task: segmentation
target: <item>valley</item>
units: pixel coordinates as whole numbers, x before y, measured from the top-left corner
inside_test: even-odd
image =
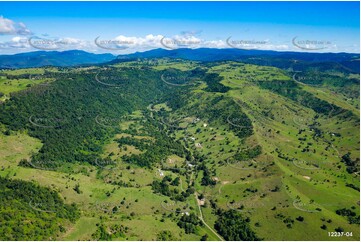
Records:
[[[0,71],[1,104],[0,109],[0,179],[27,181],[53,191],[60,197],[55,201],[70,210],[75,216],[62,216],[52,201],[37,203],[39,207],[27,206],[28,213],[35,217],[55,211],[59,219],[59,229],[53,229],[46,239],[63,240],[315,240],[359,240],[359,213],[360,209],[359,158],[359,73],[332,66],[328,69],[319,64],[309,68],[309,62],[297,70],[258,63],[224,60],[210,61],[164,58],[145,58],[78,67],[40,67],[24,69],[4,69]],[[37,239],[25,231],[30,227],[22,220],[24,231],[15,231],[21,240]],[[352,233],[350,237],[330,237],[328,232],[341,231]],[[2,239],[8,231],[0,230]]]

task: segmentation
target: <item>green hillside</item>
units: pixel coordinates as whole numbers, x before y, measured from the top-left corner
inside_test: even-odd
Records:
[[[62,208],[56,215],[40,214],[35,210],[23,212],[28,221],[39,223],[54,215],[62,229],[57,230],[55,224],[46,228],[42,238],[68,240],[301,240],[359,240],[359,194],[360,190],[359,175],[359,74],[316,69],[317,75],[307,68],[302,72],[231,61],[201,62],[162,58],[150,60],[127,61],[108,65],[75,68],[39,68],[0,72],[0,92],[5,94],[0,109],[1,134],[0,139],[0,178],[15,196],[8,198],[13,206],[24,207],[31,199],[27,193],[23,196],[6,184],[23,183],[44,195],[33,195],[38,199],[46,197],[53,204],[45,209]],[[35,239],[25,228],[16,232],[20,239]],[[6,225],[7,229],[14,229],[19,217],[10,217]],[[329,232],[347,232],[347,236],[329,236]],[[0,216],[5,216],[10,204],[0,210]],[[10,239],[4,231],[0,236],[4,240]],[[33,81],[31,73],[37,74],[39,80]]]

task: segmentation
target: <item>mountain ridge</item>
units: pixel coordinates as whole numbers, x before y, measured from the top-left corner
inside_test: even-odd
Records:
[[[22,53],[11,55],[0,55],[0,68],[7,69],[52,66],[56,66],[60,67],[99,64],[113,64],[141,59],[167,58],[172,59],[180,59],[205,62],[230,61],[238,61],[251,64],[264,65],[269,65],[283,69],[287,69],[291,68],[298,71],[302,71],[306,68],[316,65],[320,68],[337,69],[343,72],[347,72],[360,73],[360,55],[352,53],[323,53],[301,52],[293,52],[266,50],[258,50],[232,49],[201,48],[195,49],[182,48],[170,50],[158,48],[142,52],[137,52],[129,54],[114,55],[109,53],[103,54],[96,54],[80,50],[58,51],[39,51]]]
[[[126,55],[118,55],[117,59],[110,62],[110,64],[127,61],[146,58],[150,59],[155,58],[185,59],[186,60],[206,62],[225,61],[239,61],[251,64],[264,65],[268,65],[284,69],[288,69],[291,68],[300,71],[304,71],[304,65],[310,66],[314,66],[315,63],[332,63],[332,68],[338,69],[341,71],[359,73],[360,71],[360,67],[359,54],[347,53],[323,53],[301,52],[292,52],[265,50],[224,49],[204,48],[200,48],[198,49],[173,49],[175,50],[158,49],[142,52],[138,52]]]
[[[75,66],[89,64],[97,64],[106,62],[116,58],[117,57],[109,53],[105,54],[95,54],[80,50],[71,50],[67,51],[38,51],[22,53],[11,55],[0,55],[0,68],[6,68],[10,69],[15,68],[28,68],[33,67],[56,66],[60,67],[71,66]]]

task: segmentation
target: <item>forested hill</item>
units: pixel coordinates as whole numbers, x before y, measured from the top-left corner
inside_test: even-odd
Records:
[[[89,53],[84,51],[76,50],[72,50],[70,51],[65,51],[61,52],[57,51],[40,51],[30,52],[12,55],[0,55],[0,68],[27,68],[32,67],[53,66],[57,66],[61,67],[66,66],[74,66],[88,64],[96,64],[111,61],[116,57],[111,54],[97,54]]]

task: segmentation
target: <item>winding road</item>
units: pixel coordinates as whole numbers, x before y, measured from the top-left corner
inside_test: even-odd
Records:
[[[194,196],[195,194],[195,198],[197,202],[197,204],[200,214],[199,218],[208,229],[214,233],[214,235],[215,235],[222,241],[224,241],[224,239],[215,231],[205,222],[203,218],[203,214],[201,210],[199,198],[198,200],[198,195],[195,191]]]

